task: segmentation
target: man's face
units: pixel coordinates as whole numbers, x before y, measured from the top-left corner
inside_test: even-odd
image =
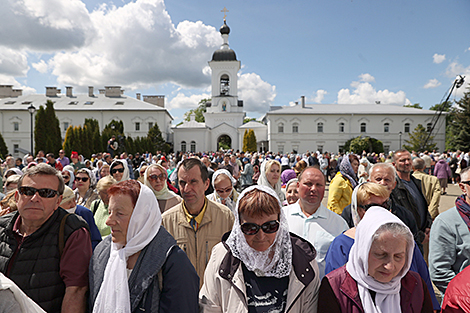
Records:
[[[230,157],[229,156],[225,156],[224,159],[224,163],[227,164],[229,163],[230,159]]]
[[[390,194],[395,187],[396,185],[396,181],[394,177],[392,176],[394,175],[393,171],[386,168],[380,167],[374,167],[374,168],[371,172],[369,179],[369,181],[382,185],[386,187]]]
[[[201,209],[203,204],[205,196],[205,192],[209,185],[209,178],[204,182],[201,177],[201,173],[198,166],[195,166],[190,169],[186,171],[182,166],[178,172],[178,181],[181,193],[181,195],[185,202],[188,208]]]
[[[324,196],[325,188],[325,180],[323,174],[317,169],[312,168],[304,171],[298,184],[298,191],[301,202],[307,205],[313,206],[317,208],[319,207]]]
[[[65,155],[65,151],[64,150],[60,150],[59,153],[60,158],[63,158]]]
[[[62,195],[56,195],[51,198],[41,198],[37,192],[32,196],[21,195],[17,190],[15,197],[18,205],[19,213],[25,224],[39,226],[43,224],[54,212],[59,206],[62,199]],[[32,187],[37,189],[41,189],[45,188],[52,189],[57,191],[59,185],[59,181],[57,177],[50,175],[37,175],[35,176],[28,176],[24,177],[22,184],[23,187]]]
[[[396,159],[393,164],[396,168],[398,172],[405,173],[410,173],[411,171],[412,163],[411,154],[408,152],[402,152],[396,154]]]

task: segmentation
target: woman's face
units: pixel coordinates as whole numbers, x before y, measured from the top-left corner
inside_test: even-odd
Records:
[[[268,172],[266,174],[267,179],[270,184],[270,185],[274,187],[279,180],[280,178],[280,167],[275,163],[273,163],[270,168]]]
[[[222,174],[217,177],[215,182],[214,184],[214,188],[219,196],[224,199],[227,199],[230,195],[232,191],[232,183],[230,179],[230,178],[223,174]]]
[[[357,174],[359,166],[359,162],[355,159],[351,162],[351,165],[353,169],[354,173],[356,173]]]
[[[406,239],[402,236],[394,237],[392,233],[386,231],[379,236],[372,244],[369,252],[368,263],[368,274],[376,280],[383,283],[389,282],[400,273],[406,262]]]
[[[296,202],[299,198],[298,191],[298,187],[296,182],[292,183],[291,183],[286,191],[286,199],[288,203],[288,204],[292,204]]]
[[[125,246],[127,242],[127,232],[129,224],[130,219],[132,215],[133,209],[133,205],[132,200],[130,196],[126,194],[115,194],[109,198],[109,202],[108,211],[109,215],[106,221],[106,225],[107,225],[111,228],[112,242]]]
[[[246,240],[249,246],[258,251],[264,251],[268,249],[273,243],[275,239],[277,232],[269,234],[265,233],[262,229],[258,229],[260,230],[254,235],[248,235],[244,234]],[[273,214],[269,215],[264,215],[260,217],[255,217],[240,215],[240,224],[248,223],[252,223],[256,224],[260,226],[265,223],[274,220],[278,220],[278,214]]]
[[[102,190],[99,190],[98,192],[101,200],[102,200],[105,205],[108,205],[109,203],[109,197],[107,192],[109,188],[109,187]]]
[[[112,176],[116,179],[116,181],[120,182],[123,176],[124,170],[123,164],[122,166],[121,162],[120,164],[115,165],[111,171]]]
[[[76,187],[81,191],[89,189],[90,185],[90,179],[88,175],[84,173],[78,173],[75,178]]]
[[[110,167],[108,166],[103,166],[100,171],[100,176],[103,177],[110,175]]]
[[[147,177],[150,183],[150,184],[155,191],[161,191],[166,183],[166,173],[164,173],[157,167],[152,167],[148,172],[148,177]]]
[[[62,174],[63,179],[65,184],[67,184],[70,182],[71,176],[70,178],[70,173],[67,171],[63,171]]]

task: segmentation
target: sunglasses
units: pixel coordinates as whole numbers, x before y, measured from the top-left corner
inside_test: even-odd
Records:
[[[163,174],[157,175],[153,174],[153,175],[148,176],[148,179],[156,181],[157,180],[165,180],[166,178],[167,177]]]
[[[225,189],[216,189],[216,192],[220,194],[221,193],[225,193],[230,192],[232,191],[232,187],[229,187]]]
[[[75,180],[79,182],[80,181],[86,182],[90,179],[87,177],[76,177]]]
[[[386,201],[381,204],[372,203],[367,205],[360,205],[358,206],[362,208],[366,211],[371,208],[371,207],[376,206],[382,207],[388,210],[390,210],[391,206],[391,199],[387,199]]]
[[[470,181],[462,181],[459,183],[465,184],[470,186]]]
[[[117,169],[113,169],[112,168],[111,173],[114,174],[118,172],[123,173],[124,172],[124,168],[118,168]]]
[[[52,198],[58,195],[58,191],[51,189],[46,188],[38,189],[31,187],[23,186],[18,188],[19,193],[22,195],[29,196],[34,196],[37,192],[41,198]]]
[[[253,223],[245,223],[240,226],[242,232],[246,235],[255,235],[260,231],[258,230],[262,229],[264,233],[269,234],[277,232],[279,228],[280,223],[276,220],[272,220],[260,225]]]
[[[69,179],[71,177],[69,176],[62,176],[64,180],[65,179]]]

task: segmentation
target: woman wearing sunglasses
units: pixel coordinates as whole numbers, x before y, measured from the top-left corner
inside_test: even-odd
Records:
[[[68,168],[64,168],[61,173],[62,175],[62,177],[66,186],[73,189],[73,187],[75,180],[75,176],[73,170]]]
[[[74,192],[77,198],[77,204],[85,207],[90,209],[93,201],[99,198],[99,194],[94,191],[94,177],[90,170],[84,168],[77,171],[75,178],[75,188]]]
[[[128,165],[127,166],[127,161],[118,159],[115,159],[111,164],[110,169],[110,173],[117,182],[121,182],[129,179],[130,178]]]
[[[235,209],[235,205],[238,198],[238,193],[233,186],[235,186],[237,182],[232,176],[228,170],[224,169],[220,169],[215,171],[212,177],[212,185],[215,191],[206,197],[210,200],[223,204],[233,211]]]
[[[144,174],[144,184],[152,190],[154,194],[157,199],[161,213],[162,213],[169,209],[178,204],[182,201],[181,197],[176,194],[168,189],[167,182],[167,173],[165,168],[157,164],[153,164],[148,166]]]
[[[278,197],[272,188],[264,186],[251,186],[241,193],[234,212],[235,218],[233,229],[230,233],[225,234],[221,242],[214,247],[204,275],[204,284],[199,295],[199,301],[203,312],[317,312],[318,291],[320,282],[318,266],[315,260],[316,251],[308,241],[289,233],[287,221]]]

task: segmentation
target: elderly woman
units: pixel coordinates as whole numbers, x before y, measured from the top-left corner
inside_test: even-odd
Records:
[[[281,171],[280,173],[281,166],[278,160],[267,160],[262,163],[261,166],[260,176],[258,181],[258,185],[261,185],[269,187],[274,190],[278,197],[281,201],[285,200],[285,196],[281,188],[281,178],[280,180]]]
[[[264,186],[250,186],[242,192],[237,203],[235,213],[235,220],[232,232],[225,235],[221,242],[214,247],[204,275],[204,284],[199,295],[200,306],[203,312],[315,312],[318,299],[319,277],[318,265],[315,260],[316,251],[308,241],[289,233],[287,220],[278,197],[272,188]]]
[[[286,185],[286,199],[283,203],[283,206],[285,206],[296,203],[297,202],[299,198],[298,189],[298,179],[296,178],[292,178],[294,179],[289,180]]]
[[[212,185],[214,189],[214,192],[207,196],[208,199],[219,203],[223,204],[233,211],[235,209],[235,205],[238,198],[238,194],[234,187],[237,182],[233,177],[228,170],[224,169],[219,169],[213,173],[212,178]]]
[[[96,248],[90,263],[90,301],[91,311],[96,313],[117,312],[198,312],[197,298],[199,285],[199,279],[194,269],[186,255],[177,245],[175,240],[161,225],[161,213],[152,191],[146,186],[134,180],[126,180],[109,188],[109,216],[106,224],[111,227],[111,236],[106,237]]]
[[[412,234],[403,222],[383,207],[373,206],[366,213],[355,231],[355,240],[350,252],[348,262],[343,266],[325,276],[321,283],[318,306],[318,312],[326,312],[330,313],[341,312],[395,312],[433,312],[431,297],[425,283],[417,273],[409,271],[412,261],[414,243]]]
[[[167,182],[167,178],[168,178],[166,169],[160,165],[156,164],[151,164],[146,170],[144,174],[144,184],[152,190],[158,202],[159,207],[161,212],[162,213],[169,209],[178,204],[182,201],[181,197],[176,194],[168,189]]]
[[[109,215],[108,213],[109,197],[107,190],[113,185],[118,183],[112,176],[108,175],[99,180],[97,184],[96,189],[99,195],[99,198],[92,202],[90,210],[93,214],[95,221],[102,238],[108,236],[111,232],[110,227],[106,225],[106,221]]]
[[[129,179],[130,178],[129,169],[127,163],[127,161],[119,159],[115,159],[111,164],[110,169],[110,173],[117,182],[121,182]]]
[[[75,179],[74,171],[73,170],[68,168],[66,169],[64,168],[61,173],[63,179],[66,186],[73,189],[73,186]],[[68,167],[67,165],[66,167]]]
[[[331,181],[329,188],[327,208],[336,213],[341,214],[343,209],[351,203],[351,197],[353,190],[358,184],[357,175],[358,170],[359,166],[359,161],[357,157],[353,154],[349,154],[348,156],[344,156],[340,164],[340,169],[335,176]]]
[[[108,164],[104,163],[103,164],[100,169],[99,171],[99,175],[100,179],[102,178],[110,175],[110,166]]]
[[[81,205],[89,209],[91,208],[91,203],[95,200],[99,198],[99,196],[94,190],[94,182],[95,184],[94,176],[89,169],[81,168],[83,169],[78,170],[75,177],[75,188],[74,192],[76,196],[77,204]]]
[[[371,165],[368,159],[365,156],[361,158],[360,163],[358,170],[358,174],[357,176],[359,180],[358,183],[362,183],[367,181],[369,176],[369,172],[371,167]]]

